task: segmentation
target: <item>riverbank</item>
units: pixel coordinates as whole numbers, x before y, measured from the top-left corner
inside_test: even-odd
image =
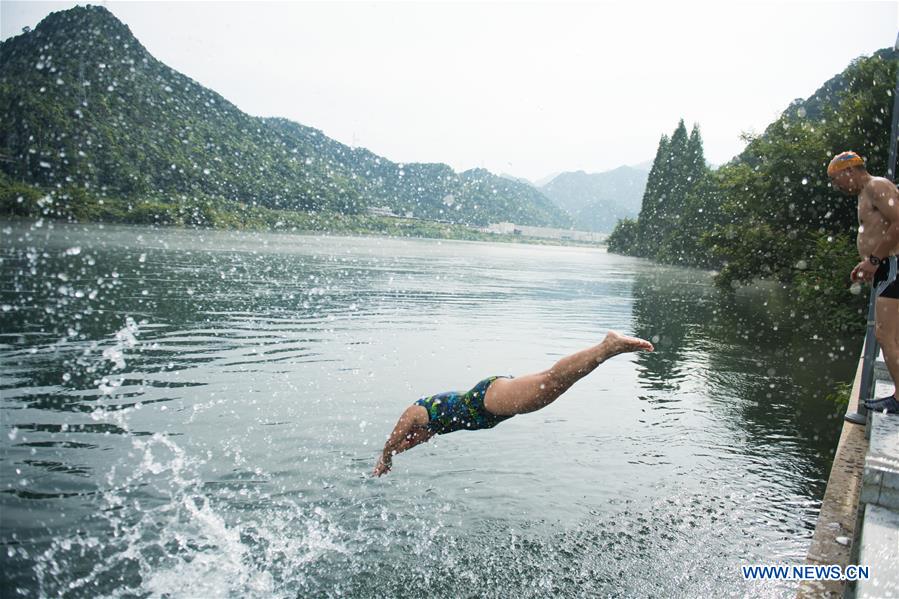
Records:
[[[437,223],[418,221],[403,222],[409,220],[359,215],[322,214],[307,220],[302,227],[294,223],[277,222],[272,226],[261,226],[249,224],[244,226],[159,223],[136,223],[125,220],[110,220],[82,221],[57,217],[49,220],[77,224],[143,225],[154,227],[179,229],[252,231],[250,232],[287,233],[301,235],[325,235],[367,237],[380,237],[491,242],[551,246],[605,248],[605,243],[562,239],[543,238],[524,235],[485,233],[464,225]],[[0,217],[10,221],[37,221],[32,217],[11,216],[7,214]]]
[[[177,203],[149,200],[132,201],[115,198],[98,198],[79,189],[48,195],[36,188],[23,185],[8,185],[0,188],[0,217],[10,219],[49,219],[86,224],[90,223],[125,224],[206,229],[243,230],[278,233],[321,234],[463,240],[562,246],[605,247],[604,243],[571,239],[544,238],[520,234],[487,233],[469,225],[412,218],[330,212],[305,212],[289,210],[277,210],[230,201],[209,199],[187,200]]]

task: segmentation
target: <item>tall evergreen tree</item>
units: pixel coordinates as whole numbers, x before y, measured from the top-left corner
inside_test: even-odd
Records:
[[[703,145],[698,124],[694,124],[688,139],[685,153],[682,158],[683,162],[683,171],[677,184],[683,187],[683,201],[672,221],[657,253],[657,258],[667,262],[673,262],[683,264],[696,264],[698,258],[702,253],[699,242],[710,223],[711,194],[707,184],[708,178],[708,169],[705,163]]]
[[[686,226],[685,216],[695,210],[695,206],[702,202],[698,191],[707,174],[701,136],[698,125],[694,125],[690,134],[681,118],[671,136],[662,135],[649,175],[638,220],[627,224],[627,231],[613,236],[616,251],[653,258],[668,262],[682,262],[687,246],[696,246],[700,232],[696,230],[696,219],[691,219],[690,226]]]
[[[668,190],[662,199],[662,210],[665,232],[667,233],[676,226],[686,202],[686,197],[690,187],[690,160],[688,154],[688,145],[689,139],[683,119],[681,119],[671,138],[669,163],[670,167],[669,178],[667,182]]]
[[[695,187],[706,173],[707,168],[704,155],[703,144],[698,124],[694,124],[687,143],[687,159],[689,163],[689,170],[691,181],[691,187]]]
[[[657,150],[648,178],[637,223],[637,232],[635,238],[635,246],[631,252],[640,255],[648,255],[651,250],[651,244],[649,240],[658,238],[660,232],[659,221],[661,206],[661,200],[666,188],[666,184],[670,170],[670,141],[667,135],[663,134],[660,139]]]

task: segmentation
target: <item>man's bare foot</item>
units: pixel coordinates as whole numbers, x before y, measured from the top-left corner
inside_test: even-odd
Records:
[[[654,351],[654,346],[648,341],[634,337],[625,336],[615,331],[609,331],[602,343],[607,346],[610,356],[628,352],[645,351]]]

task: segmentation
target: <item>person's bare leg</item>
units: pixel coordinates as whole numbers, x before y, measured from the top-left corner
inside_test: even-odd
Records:
[[[899,383],[899,299],[878,297],[875,305],[876,315],[876,326],[875,331],[878,342],[882,348],[886,365],[895,386]]]
[[[498,378],[489,386],[485,398],[485,407],[492,413],[499,416],[507,416],[526,413],[538,410],[551,403],[572,386],[577,381],[591,372],[601,363],[618,354],[637,351],[654,351],[651,342],[633,337],[626,337],[612,330],[600,344],[561,359],[548,370],[538,373],[510,379]]]

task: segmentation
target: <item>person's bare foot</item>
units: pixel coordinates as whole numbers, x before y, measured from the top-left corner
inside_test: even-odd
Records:
[[[615,355],[628,352],[645,351],[654,351],[654,346],[648,341],[639,338],[626,336],[614,331],[609,331],[603,342],[607,347],[611,355]]]

